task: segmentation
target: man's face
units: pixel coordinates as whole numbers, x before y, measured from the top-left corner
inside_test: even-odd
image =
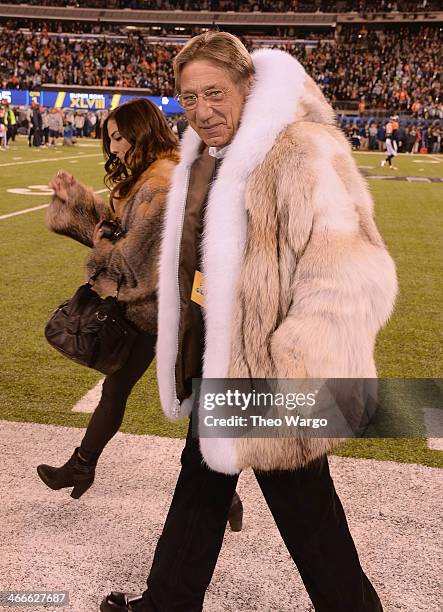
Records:
[[[206,145],[220,148],[230,143],[238,129],[242,110],[247,92],[247,87],[243,84],[234,83],[229,72],[208,61],[200,60],[195,60],[184,66],[181,75],[181,95],[192,94],[199,95],[196,107],[191,110],[186,110],[186,116],[189,123]],[[216,99],[212,100],[210,94],[204,100],[203,93],[222,91],[222,101],[217,100],[217,95],[211,94]]]

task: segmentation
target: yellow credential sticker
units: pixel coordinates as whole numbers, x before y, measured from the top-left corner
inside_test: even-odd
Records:
[[[192,290],[191,295],[191,300],[193,301],[202,307],[204,307],[205,303],[204,294],[204,275],[200,271],[196,270],[194,277]]]

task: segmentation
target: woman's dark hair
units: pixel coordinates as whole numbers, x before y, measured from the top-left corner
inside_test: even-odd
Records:
[[[139,178],[152,162],[163,155],[177,148],[177,139],[169,126],[165,117],[158,107],[147,99],[136,99],[123,104],[112,111],[104,121],[102,135],[103,149],[106,157],[105,168],[106,173],[105,180],[106,186],[111,189],[111,199],[126,197]],[[108,132],[108,120],[115,120],[120,135],[132,145],[126,154],[124,163],[110,150],[111,142]]]

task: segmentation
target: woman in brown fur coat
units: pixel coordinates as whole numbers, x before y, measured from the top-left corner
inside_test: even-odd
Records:
[[[157,325],[157,274],[158,256],[164,210],[172,173],[178,161],[177,140],[157,106],[144,98],[126,103],[113,111],[108,117],[103,128],[103,147],[107,160],[105,164],[106,175],[105,182],[111,188],[110,205],[100,199],[88,188],[66,173],[60,171],[51,183],[54,193],[47,215],[47,224],[54,232],[68,236],[92,248],[86,264],[87,278],[100,272],[93,286],[100,295],[114,295],[118,289],[119,300],[125,304],[126,317],[141,330],[125,367],[105,378],[101,398],[90,421],[80,446],[65,465],[59,468],[41,464],[37,469],[40,478],[52,489],[74,487],[71,496],[78,499],[93,483],[97,461],[105,446],[120,428],[128,399],[132,389],[151,364],[155,353]],[[239,496],[234,493],[228,518],[232,531],[241,531],[243,510]],[[117,221],[123,232],[122,237],[112,240],[105,238],[101,225],[103,220]]]
[[[54,232],[71,237],[92,249],[86,263],[87,278],[100,271],[93,288],[101,295],[115,295],[118,287],[118,299],[124,303],[127,317],[140,331],[125,367],[105,379],[100,401],[92,417],[80,446],[61,469],[41,464],[37,469],[40,477],[51,489],[74,487],[71,496],[78,499],[93,483],[96,463],[105,446],[118,430],[123,419],[127,400],[133,387],[150,365],[155,353],[157,318],[157,264],[163,214],[172,173],[178,161],[176,138],[158,107],[147,99],[139,99],[120,106],[110,113],[104,125],[103,134],[103,146],[106,157],[106,184],[111,190],[109,204],[97,197],[92,189],[84,186],[72,176],[60,170],[51,183],[54,193],[47,214],[47,224]],[[101,226],[103,220],[119,222],[124,234],[118,239],[107,239]]]

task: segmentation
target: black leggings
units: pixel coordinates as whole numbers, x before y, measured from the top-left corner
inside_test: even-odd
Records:
[[[116,434],[120,427],[124,416],[127,400],[134,386],[146,371],[153,360],[155,354],[156,336],[142,331],[137,337],[128,360],[123,368],[111,375],[107,376],[104,382],[101,398],[90,420],[80,448],[81,456],[90,461],[96,461],[111,438]]]

